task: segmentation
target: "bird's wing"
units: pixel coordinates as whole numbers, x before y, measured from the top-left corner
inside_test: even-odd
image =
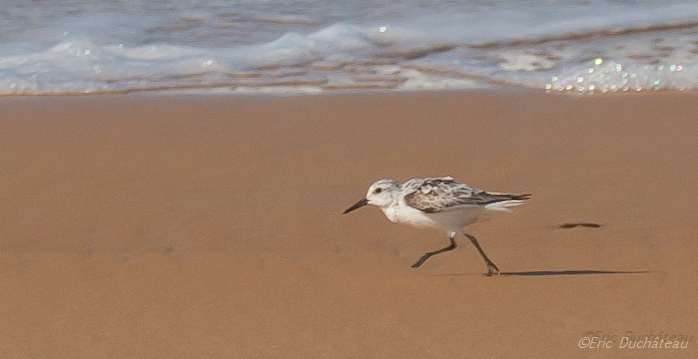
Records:
[[[426,213],[435,213],[461,206],[476,205],[485,205],[493,203],[511,200],[527,200],[529,195],[518,195],[494,192],[488,192],[453,180],[452,177],[441,177],[439,178],[418,178],[405,182],[402,187],[402,192],[404,195],[404,202],[409,206]]]

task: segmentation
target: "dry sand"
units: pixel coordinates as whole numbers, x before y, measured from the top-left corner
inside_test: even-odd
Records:
[[[0,98],[0,358],[698,358],[697,214],[698,192],[698,94],[659,93],[575,97],[525,92],[289,96],[285,97],[166,97],[142,94],[116,96]],[[374,206],[341,216],[342,211],[361,198],[372,181],[388,176],[399,180],[444,174],[486,190],[533,193],[533,199],[510,214],[468,227],[503,274],[485,278],[486,266],[472,245],[460,236],[457,250],[434,257],[417,270],[409,266],[424,253],[447,245],[446,234],[393,225]],[[620,348],[622,337],[630,330],[634,335],[689,336],[686,349]],[[580,349],[580,339],[589,331],[615,336],[611,348]],[[594,222],[602,227],[556,228],[564,222]]]

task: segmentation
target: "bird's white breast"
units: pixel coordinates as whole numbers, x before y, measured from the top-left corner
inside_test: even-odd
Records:
[[[423,212],[408,206],[402,205],[393,205],[383,209],[386,216],[391,222],[401,224],[408,225],[417,228],[440,228],[442,227],[428,215]]]
[[[422,229],[429,228],[442,229],[448,231],[456,231],[475,220],[477,216],[483,212],[484,208],[477,206],[467,206],[456,209],[433,213],[426,213],[411,207],[404,204],[395,204],[382,209],[387,218],[394,223],[403,224]]]

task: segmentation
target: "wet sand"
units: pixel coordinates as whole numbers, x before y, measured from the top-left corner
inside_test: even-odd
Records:
[[[141,94],[115,96],[0,98],[0,358],[640,358],[695,358],[698,354],[697,255],[698,93],[670,93],[575,96],[521,92],[294,96],[290,97],[161,96]],[[486,267],[474,247],[462,236],[455,251],[434,256],[418,269],[409,268],[422,254],[449,244],[444,233],[392,225],[376,207],[341,215],[376,179],[447,175],[485,190],[534,194],[525,206],[468,228],[503,274],[485,278]],[[640,341],[650,334],[666,340],[686,336],[683,349],[621,348],[623,335]],[[589,333],[612,336],[611,348],[580,349]],[[581,222],[601,225],[560,228],[560,224]]]

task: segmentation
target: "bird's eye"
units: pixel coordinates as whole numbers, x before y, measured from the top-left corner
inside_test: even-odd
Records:
[[[373,191],[375,192],[373,193],[378,194],[382,192],[382,188],[378,188]]]

